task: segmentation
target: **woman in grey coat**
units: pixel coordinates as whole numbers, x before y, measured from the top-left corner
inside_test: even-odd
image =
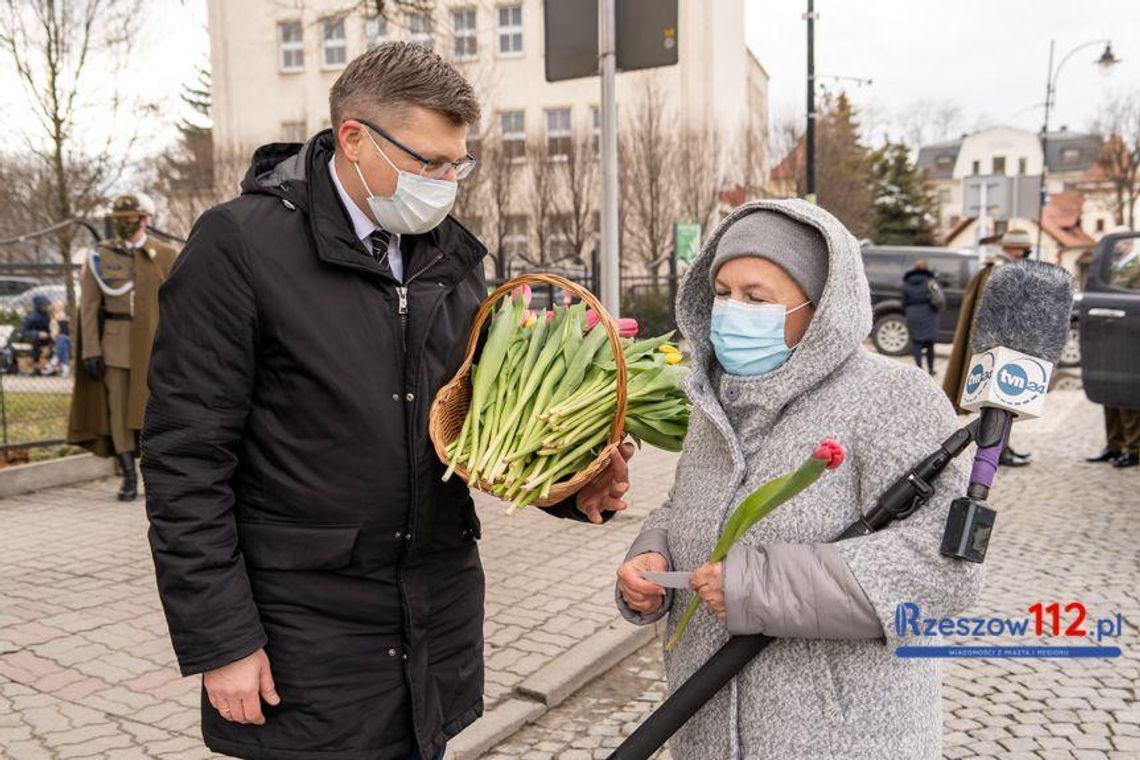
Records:
[[[940,665],[936,659],[897,659],[896,605],[918,603],[922,617],[958,616],[974,602],[982,584],[982,566],[942,558],[938,550],[950,501],[965,492],[968,476],[966,461],[953,463],[938,481],[935,498],[909,518],[869,536],[828,543],[872,504],[885,487],[940,444],[960,424],[946,398],[926,374],[867,351],[862,345],[871,328],[871,304],[857,241],[833,216],[815,206],[794,200],[754,202],[738,208],[718,227],[682,283],[677,300],[677,323],[691,345],[692,371],[685,384],[694,411],[669,500],[648,517],[618,575],[618,605],[626,619],[645,625],[667,615],[670,636],[693,592],[665,590],[639,577],[643,570],[698,570],[691,581],[706,603],[665,661],[670,688],[679,686],[732,635],[762,632],[778,638],[674,736],[669,748],[677,760],[835,758],[934,760],[941,757]],[[846,463],[758,523],[721,564],[704,565],[731,510],[757,486],[798,466],[824,437],[840,440],[849,454]]]

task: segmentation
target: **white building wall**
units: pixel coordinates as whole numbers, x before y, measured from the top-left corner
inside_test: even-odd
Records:
[[[347,60],[366,50],[365,24],[358,5],[336,0],[317,0],[289,3],[278,0],[208,0],[213,80],[215,139],[219,150],[247,153],[253,146],[285,138],[285,125],[302,124],[307,135],[328,126],[327,93],[342,68],[322,66],[321,17],[332,11],[352,8],[346,16]],[[744,47],[744,0],[679,0],[679,65],[618,75],[618,107],[631,111],[651,78],[657,81],[673,119],[694,127],[713,124],[733,138],[750,124],[767,123],[767,76]],[[476,8],[479,52],[476,61],[456,63],[484,98],[484,128],[494,124],[498,111],[523,109],[528,133],[542,134],[544,109],[570,107],[577,128],[591,128],[591,108],[600,101],[600,81],[596,77],[553,83],[545,82],[542,0],[523,0],[524,49],[520,56],[500,55],[497,44],[497,10],[501,2],[442,0],[434,17],[435,49],[452,58],[451,7]],[[305,67],[296,73],[281,71],[277,21],[302,21]],[[388,39],[407,39],[408,32],[402,19],[388,23]],[[767,132],[755,138],[767,143]]]

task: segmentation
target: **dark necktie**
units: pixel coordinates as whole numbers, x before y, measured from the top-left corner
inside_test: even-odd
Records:
[[[385,272],[391,273],[388,255],[388,250],[391,234],[385,230],[379,229],[369,235],[369,239],[371,243],[371,255],[380,265]]]

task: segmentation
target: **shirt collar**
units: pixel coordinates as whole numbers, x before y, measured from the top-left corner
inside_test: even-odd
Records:
[[[355,233],[360,240],[366,242],[370,235],[379,228],[375,223],[356,203],[347,193],[340,180],[337,173],[334,157],[329,160],[329,171],[334,185],[343,205],[348,212]]]

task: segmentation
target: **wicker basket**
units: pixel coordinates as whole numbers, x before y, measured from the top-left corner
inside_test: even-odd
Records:
[[[459,435],[469,409],[472,390],[471,381],[472,366],[482,327],[501,298],[515,288],[527,284],[549,284],[563,289],[577,296],[597,313],[600,327],[606,330],[615,359],[616,371],[616,411],[608,442],[594,462],[568,480],[554,483],[546,499],[537,499],[532,503],[538,506],[551,506],[574,494],[608,468],[611,454],[623,439],[627,406],[627,370],[619,339],[618,329],[613,319],[590,292],[570,280],[552,274],[532,273],[514,277],[497,288],[481,305],[474,318],[463,363],[455,375],[437,394],[430,409],[429,433],[439,459],[445,464],[451,464],[445,450]],[[467,469],[456,467],[455,472],[471,487],[487,493],[492,493],[492,485],[485,481],[471,484]]]

